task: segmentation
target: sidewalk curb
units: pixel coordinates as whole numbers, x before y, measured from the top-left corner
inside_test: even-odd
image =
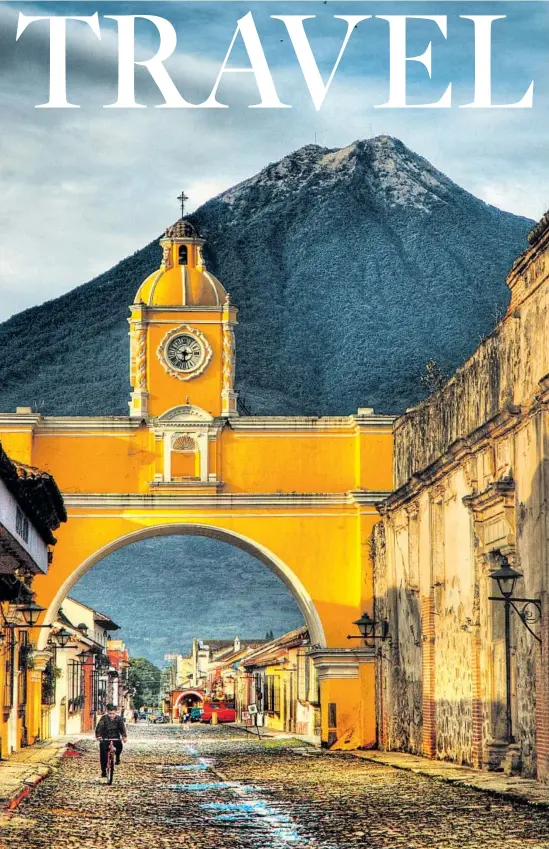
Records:
[[[489,795],[538,808],[549,808],[549,788],[536,780],[513,776],[506,776],[500,772],[492,772],[463,767],[453,763],[428,759],[422,765],[418,756],[410,756],[410,763],[406,763],[406,754],[399,753],[399,762],[392,756],[398,753],[388,753],[389,757],[384,757],[385,753],[375,750],[341,750],[335,751],[325,750],[332,756],[345,755],[364,760],[370,763],[420,775],[429,779],[485,793]]]
[[[309,747],[320,752],[326,751],[321,749],[320,745],[308,739],[301,739],[301,735],[278,731],[274,729],[263,726],[259,726],[260,733],[259,740],[265,740],[272,739],[281,740],[285,739],[298,741],[304,747]],[[243,732],[258,739],[257,727],[240,725],[236,723],[230,723],[230,727]]]
[[[74,744],[74,740],[66,740],[57,746],[53,742],[51,747],[57,749],[44,761],[29,763],[29,768],[26,775],[22,775],[18,782],[18,786],[11,793],[0,800],[0,809],[7,813],[11,813],[15,811],[22,801],[28,797],[36,787],[60,765],[61,760],[70,746]],[[18,764],[15,758],[11,761],[11,765]],[[9,768],[10,758],[5,763]],[[0,779],[1,777],[1,763],[0,765]]]

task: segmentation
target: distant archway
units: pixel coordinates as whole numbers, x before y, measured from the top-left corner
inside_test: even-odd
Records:
[[[241,534],[218,527],[186,523],[176,523],[147,527],[123,536],[100,548],[73,570],[68,578],[61,586],[47,610],[45,624],[53,623],[64,600],[81,577],[100,561],[111,553],[141,540],[159,536],[187,535],[209,537],[229,544],[246,552],[265,565],[281,579],[298,605],[307,626],[312,644],[323,647],[327,645],[326,639],[321,620],[309,594],[300,580],[284,562],[264,546]],[[47,637],[47,629],[41,629],[39,640],[39,648],[45,648]]]
[[[184,691],[179,694],[175,702],[174,707],[178,707],[184,699],[188,699],[190,697],[195,697],[195,701],[202,701],[204,697],[204,693],[194,689]]]

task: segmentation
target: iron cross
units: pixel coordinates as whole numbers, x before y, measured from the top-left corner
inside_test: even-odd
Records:
[[[181,216],[183,219],[184,213],[184,206],[186,201],[188,200],[188,195],[187,197],[183,190],[177,198],[181,205]]]

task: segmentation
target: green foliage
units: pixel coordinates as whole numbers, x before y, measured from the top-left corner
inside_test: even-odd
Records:
[[[128,685],[136,691],[133,700],[133,706],[138,709],[144,706],[155,706],[159,703],[161,679],[162,675],[161,670],[147,659],[142,657],[140,658],[131,658],[128,673]]]
[[[447,381],[449,376],[436,360],[432,359],[426,363],[424,373],[420,379],[421,384],[430,394],[442,388]]]

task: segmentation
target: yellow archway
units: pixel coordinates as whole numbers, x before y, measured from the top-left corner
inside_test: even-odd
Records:
[[[63,495],[69,519],[59,532],[53,564],[48,574],[34,579],[37,601],[45,607],[51,622],[61,602],[79,577],[103,556],[132,541],[161,534],[207,534],[249,551],[282,579],[298,603],[309,628],[321,692],[322,739],[327,745],[372,745],[375,741],[374,654],[346,640],[352,622],[365,611],[373,613],[373,591],[369,539],[377,517],[376,505],[389,493],[392,483],[392,417],[376,415],[371,408],[359,408],[355,415],[324,417],[240,416],[234,383],[237,312],[223,286],[205,267],[200,236],[189,221],[179,220],[161,238],[162,266],[143,282],[130,309],[130,379],[132,387],[128,416],[43,417],[27,408],[0,415],[0,440],[12,458],[52,473]],[[269,301],[263,308],[276,309]]]
[[[144,528],[119,538],[97,550],[74,569],[57,591],[46,612],[44,623],[49,624],[54,622],[63,601],[80,578],[107,555],[141,540],[159,536],[186,535],[203,536],[225,542],[250,554],[273,571],[284,583],[299,606],[310,634],[311,644],[324,648],[327,644],[322,623],[310,596],[301,582],[286,564],[263,546],[240,534],[220,528],[204,525],[175,523]],[[47,637],[46,629],[42,629],[39,645],[41,649],[45,648]]]

